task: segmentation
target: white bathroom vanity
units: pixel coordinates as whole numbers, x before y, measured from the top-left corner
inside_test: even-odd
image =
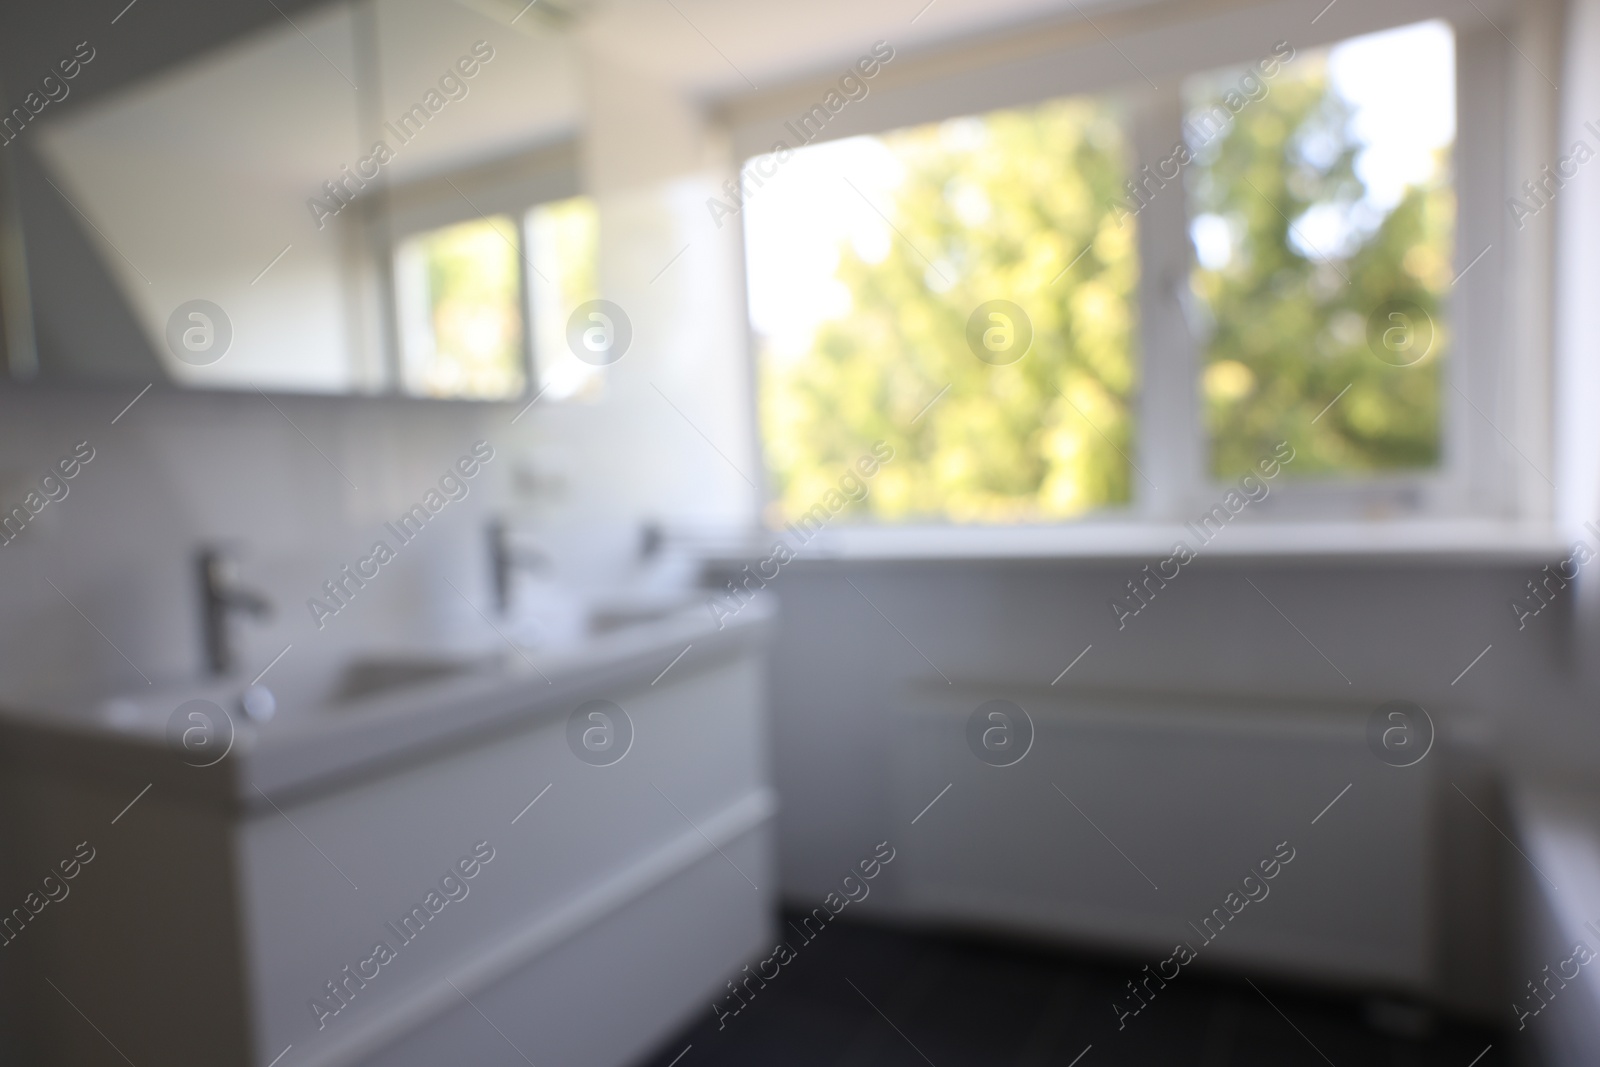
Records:
[[[764,713],[765,618],[749,611],[719,630],[699,608],[602,632],[567,650],[436,660],[413,650],[322,665],[286,659],[270,676],[277,713],[260,724],[237,712],[238,684],[165,690],[83,708],[7,712],[0,720],[5,805],[5,990],[14,1036],[37,1064],[186,1064],[315,1067],[538,1063],[577,1067],[622,1067],[708,1007],[730,973],[771,943],[776,901]],[[206,723],[177,711],[194,700],[229,709],[227,721]]]

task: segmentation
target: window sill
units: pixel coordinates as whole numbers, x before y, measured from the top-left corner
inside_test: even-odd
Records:
[[[1479,562],[1540,565],[1565,558],[1570,547],[1550,525],[1479,520],[1398,520],[1386,521],[1238,523],[1222,530],[1204,545],[1194,530],[1173,522],[1085,522],[1073,524],[994,526],[927,525],[909,526],[842,526],[822,529],[796,553],[796,562],[835,560],[953,560],[1146,559],[1169,556],[1179,539],[1188,544],[1197,557],[1464,563]],[[795,550],[797,538],[789,529],[757,536],[750,555],[766,557],[778,538]]]

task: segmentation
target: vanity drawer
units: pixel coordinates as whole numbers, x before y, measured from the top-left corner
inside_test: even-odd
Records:
[[[358,1063],[361,1051],[420,1013],[442,1011],[437,991],[458,997],[443,980],[476,982],[479,989],[692,867],[768,911],[775,900],[770,848],[732,845],[764,829],[776,805],[767,784],[762,660],[755,655],[711,661],[697,670],[688,659],[656,685],[594,695],[621,708],[632,727],[632,744],[617,761],[600,767],[579,757],[567,724],[572,708],[530,722],[523,728],[434,753],[349,787],[253,814],[237,835],[246,952],[262,1063],[291,1043],[301,1063]],[[471,878],[452,873],[464,858]],[[389,946],[392,959],[374,951],[379,943]]]

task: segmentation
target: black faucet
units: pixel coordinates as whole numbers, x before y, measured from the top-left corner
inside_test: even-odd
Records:
[[[550,564],[550,558],[540,550],[514,545],[506,523],[503,519],[495,518],[488,525],[489,550],[496,609],[500,615],[506,614],[511,604],[511,585],[514,572],[519,569],[534,571],[542,570]]]
[[[205,547],[200,550],[196,557],[202,603],[202,624],[207,668],[210,674],[220,676],[230,672],[234,664],[233,650],[228,636],[228,618],[231,613],[240,612],[259,619],[272,615],[272,604],[258,593],[235,586],[233,561],[218,547]]]

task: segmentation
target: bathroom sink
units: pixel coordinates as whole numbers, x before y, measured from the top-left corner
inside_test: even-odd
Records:
[[[161,687],[155,691],[122,695],[100,702],[93,717],[118,730],[141,733],[165,729],[177,708],[199,700],[223,709],[236,726],[256,730],[287,721],[306,722],[322,715],[367,710],[378,712],[390,700],[401,700],[429,686],[475,675],[495,675],[506,665],[506,657],[499,654],[454,655],[402,652],[363,652],[346,657],[320,660],[287,658],[256,685],[244,679],[206,680],[195,684]]]
[[[682,609],[677,605],[669,607],[663,606],[639,607],[612,607],[595,609],[591,614],[589,622],[591,632],[597,635],[610,633],[632,626],[645,624],[663,619]]]
[[[321,714],[355,713],[357,709],[377,711],[385,704],[408,698],[411,693],[453,680],[499,673],[506,663],[506,657],[498,653],[459,655],[430,652],[382,652],[362,652],[327,662],[285,662],[264,679],[261,685],[248,686],[236,681],[228,710],[243,711],[260,726],[277,715],[301,720]],[[256,714],[250,700],[264,689],[272,707],[265,716]]]
[[[589,634],[597,636],[608,634],[635,626],[647,625],[693,611],[699,603],[692,597],[679,593],[661,596],[638,596],[598,600],[591,604],[588,617]]]
[[[537,655],[562,654],[630,630],[643,629],[694,613],[706,614],[694,599],[681,593],[667,595],[634,595],[563,601],[553,598],[532,606],[514,622],[505,625],[506,637],[516,645]]]
[[[435,682],[476,670],[497,667],[502,657],[491,657],[454,657],[416,658],[361,657],[347,662],[337,674],[328,704],[343,704],[362,700],[411,686]]]

